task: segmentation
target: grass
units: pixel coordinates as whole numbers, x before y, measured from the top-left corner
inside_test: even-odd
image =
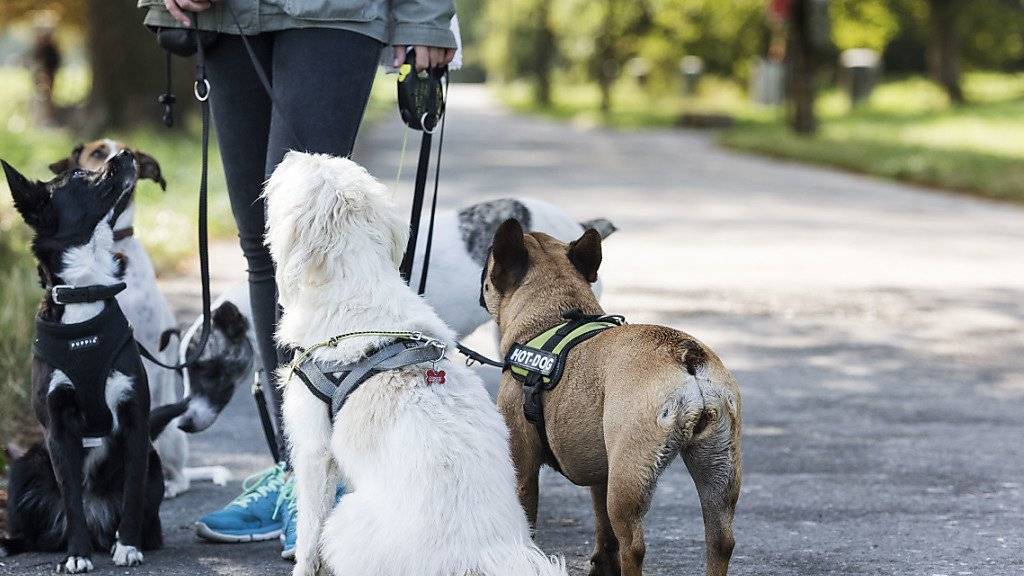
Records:
[[[819,102],[821,124],[818,133],[811,137],[794,135],[780,121],[766,122],[746,121],[722,136],[722,143],[733,148],[826,165],[912,183],[965,192],[994,199],[1024,202],[1024,125],[1024,75],[971,74],[964,79],[970,104],[958,107],[950,106],[944,94],[932,84],[920,79],[901,80],[879,86],[868,105],[851,110],[839,93],[826,94]]]
[[[527,86],[515,85],[502,88],[501,97],[515,111],[545,115],[579,123],[629,129],[675,125],[683,114],[725,114],[735,118],[736,126],[721,133],[720,142],[731,148],[840,168],[908,182],[964,192],[995,199],[1024,202],[1024,110],[1024,74],[972,73],[965,75],[964,85],[970,104],[954,107],[935,84],[921,78],[894,79],[879,86],[865,105],[852,109],[841,90],[828,90],[820,96],[817,108],[821,122],[819,132],[811,137],[798,136],[787,130],[780,111],[753,106],[738,84],[719,78],[705,78],[697,95],[688,98],[676,95],[651,96],[632,82],[621,82],[616,89],[612,113],[604,116],[597,112],[599,97],[596,87],[558,84],[552,107],[540,109],[530,101]]]

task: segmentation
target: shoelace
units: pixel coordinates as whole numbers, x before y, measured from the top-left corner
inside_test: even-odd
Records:
[[[287,507],[288,511],[294,516],[297,509],[297,503],[294,496],[295,484],[296,484],[293,479],[292,481],[286,482],[279,493],[272,518],[276,520],[283,504]]]
[[[271,490],[277,487],[278,482],[273,481],[285,473],[283,464],[278,464],[272,468],[255,474],[250,476],[243,481],[243,493],[232,502],[235,504],[244,507],[253,501],[266,496]]]

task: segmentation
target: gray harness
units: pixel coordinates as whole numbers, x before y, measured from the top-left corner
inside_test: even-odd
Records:
[[[294,371],[314,395],[328,405],[332,420],[342,408],[347,398],[371,377],[379,373],[421,363],[436,363],[445,357],[445,345],[435,340],[402,340],[390,344],[369,353],[362,359],[354,363],[343,363],[306,358],[294,367]]]

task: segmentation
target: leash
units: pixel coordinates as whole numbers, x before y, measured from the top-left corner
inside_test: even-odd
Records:
[[[410,217],[410,233],[405,252],[399,270],[404,281],[411,285],[412,273],[429,173],[433,134],[440,121],[438,159],[434,177],[434,189],[424,262],[422,267],[418,293],[422,295],[425,290],[439,185],[441,145],[443,141],[448,83],[448,69],[428,69],[424,72],[417,72],[415,50],[409,50],[405,62],[400,68],[397,87],[397,96],[400,114],[406,125],[411,129],[422,131],[420,150],[415,178],[413,202]]]
[[[202,131],[201,132],[201,169],[198,205],[198,235],[203,321],[198,345],[193,356],[178,363],[170,364],[164,363],[136,340],[136,344],[142,357],[163,368],[179,371],[192,365],[202,356],[211,333],[211,301],[208,236],[208,182],[210,123],[210,114],[209,99],[211,88],[206,72],[205,51],[198,27],[198,14],[194,14],[193,19],[196,36],[196,70],[193,91],[195,97],[200,102]],[[164,122],[168,127],[173,125],[173,106],[175,99],[171,92],[170,52],[167,51],[167,92],[158,99],[165,106]]]
[[[257,369],[254,373],[254,379],[251,391],[257,405],[258,414],[268,447],[275,462],[282,462],[281,452],[276,437],[273,420],[261,381],[262,369]]]
[[[400,68],[398,84],[398,102],[401,117],[409,129],[423,131],[415,181],[413,201],[410,219],[410,235],[399,270],[404,281],[411,285],[413,266],[417,245],[429,171],[434,129],[439,121],[437,158],[435,166],[433,189],[423,259],[417,291],[421,297],[426,291],[435,226],[441,164],[446,121],[446,108],[450,78],[446,68],[440,72],[428,70],[426,76],[415,73],[415,51],[409,51],[405,65]],[[473,363],[503,368],[504,364],[491,359],[457,342],[457,350],[467,357],[466,365],[471,367]],[[408,134],[408,129],[403,136],[402,154],[396,179],[396,189],[400,178]]]

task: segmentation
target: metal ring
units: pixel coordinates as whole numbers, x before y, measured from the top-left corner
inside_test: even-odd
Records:
[[[429,113],[430,112],[425,112],[420,119],[420,123],[423,130],[426,134],[433,134],[436,129],[437,124],[435,119],[434,128],[428,130],[425,120]]]
[[[199,92],[200,80],[195,80],[193,88],[194,94],[196,98],[199,102],[205,102],[209,97],[211,88],[208,79],[204,78],[203,77],[202,82],[204,86],[204,91],[202,97]]]

